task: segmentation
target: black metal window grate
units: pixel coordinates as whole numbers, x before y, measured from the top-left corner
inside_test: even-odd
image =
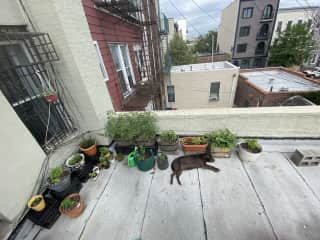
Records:
[[[48,34],[44,33],[12,32],[0,32],[0,89],[25,125],[46,152],[53,150],[58,144],[62,142],[69,133],[73,131],[72,122],[64,107],[63,103],[59,100],[58,85],[54,67],[51,62],[59,59]],[[44,97],[45,92],[52,92],[58,96],[58,100],[53,103],[46,101]]]

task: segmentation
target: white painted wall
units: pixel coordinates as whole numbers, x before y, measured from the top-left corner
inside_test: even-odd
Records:
[[[181,35],[181,37],[184,38],[182,39],[186,41],[187,39],[187,20],[185,19],[181,19],[177,21],[178,26],[178,30]]]
[[[263,137],[286,138],[320,138],[320,106],[309,106],[307,107],[277,107],[255,108],[230,108],[208,109],[194,109],[186,110],[164,111],[159,111],[155,112],[158,118],[158,123],[161,131],[171,129],[182,135],[203,134],[221,128],[228,128],[234,132],[239,136],[244,137]]]
[[[62,77],[62,80],[69,92],[70,96],[66,96],[65,102],[75,102],[70,112],[74,113],[74,119],[76,119],[82,132],[90,130],[103,128],[105,123],[105,110],[113,110],[111,99],[107,88],[99,67],[98,61],[91,36],[81,0],[24,0],[26,7],[31,17],[39,31],[48,32],[54,44],[60,58],[56,65]]]
[[[217,41],[219,48],[220,51],[232,54],[232,48],[233,48],[236,30],[237,21],[239,5],[239,0],[234,0],[230,5],[223,10],[220,24],[218,28],[218,36]]]
[[[0,182],[0,220],[4,220],[12,222],[20,215],[33,191],[36,185],[39,173],[46,156],[34,138],[27,129],[4,96],[0,90],[0,107],[1,111],[0,126],[1,145],[0,150],[0,163],[1,167]]]
[[[27,24],[23,15],[22,14],[21,9],[16,0],[1,0],[0,15],[0,19],[1,25],[25,25]]]
[[[312,16],[314,10],[310,9],[290,9],[292,10],[286,9],[279,9],[273,34],[272,42],[273,41],[278,37],[278,33],[277,31],[279,23],[279,22],[283,22],[282,23],[281,31],[284,31],[287,27],[288,22],[292,20],[292,24],[297,24],[299,20],[301,20],[305,22],[308,22],[312,17]]]
[[[233,106],[239,72],[239,68],[234,67],[229,69],[220,69],[207,71],[179,72],[171,72],[171,84],[168,85],[174,85],[175,91],[175,102],[170,103],[168,102],[166,106],[179,109],[213,108],[224,107],[231,107]],[[220,82],[219,101],[209,101],[210,89],[211,82]]]

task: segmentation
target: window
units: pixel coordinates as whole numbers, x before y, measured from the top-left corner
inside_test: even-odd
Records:
[[[264,67],[263,64],[263,59],[261,58],[255,58],[254,61],[254,67],[260,68],[258,67]]]
[[[261,18],[266,19],[271,19],[273,15],[273,9],[272,4],[271,6],[270,4],[266,6],[263,12],[263,17]]]
[[[265,50],[265,43],[263,42],[259,42],[257,45],[255,53],[258,54],[264,54]]]
[[[250,26],[242,26],[244,27],[240,27],[240,31],[239,36],[241,37],[248,36],[250,33]]]
[[[247,44],[238,44],[237,47],[237,53],[242,53],[246,52],[247,46]]]
[[[140,79],[143,80],[143,78],[146,78],[146,70],[145,70],[143,57],[142,48],[140,44],[135,44],[133,48],[134,50],[135,57],[135,61],[138,67],[138,71],[140,76]]]
[[[258,32],[258,37],[262,38],[266,38],[268,37],[269,29],[269,24],[263,24],[261,28],[259,34]]]
[[[245,59],[241,60],[240,68],[243,69],[249,68],[250,64],[250,60],[248,59]]]
[[[167,86],[168,101],[169,102],[175,102],[175,90],[173,85],[169,86]]]
[[[252,18],[253,14],[253,7],[248,7],[250,8],[244,8],[242,14],[242,18],[245,19]]]
[[[287,27],[288,28],[290,28],[292,24],[292,23],[291,19],[289,22],[288,20]]]
[[[298,22],[298,23],[300,26],[303,22],[303,20],[299,19]]]
[[[105,67],[103,58],[102,57],[99,46],[96,40],[95,42],[94,40],[93,44],[96,51],[96,53],[98,57],[100,69],[103,77],[105,81],[109,80],[108,74]]]
[[[281,32],[282,28],[282,21],[279,21],[277,26],[277,30],[276,30],[279,34]]]
[[[127,96],[132,90],[132,88],[135,82],[132,66],[130,58],[127,44],[109,44],[111,51],[112,57],[120,83],[121,88],[124,96]]]
[[[210,92],[209,101],[218,101],[219,99],[219,98],[220,82],[212,82],[210,86]]]

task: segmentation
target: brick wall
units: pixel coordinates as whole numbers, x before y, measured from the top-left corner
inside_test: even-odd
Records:
[[[117,111],[123,111],[123,96],[121,88],[108,44],[111,43],[127,43],[136,82],[140,80],[140,78],[135,60],[133,48],[133,44],[140,44],[142,47],[142,32],[140,27],[134,24],[126,22],[123,20],[108,13],[102,11],[95,8],[93,2],[90,0],[83,0],[84,11],[88,22],[91,35],[93,40],[97,41],[103,58],[106,69],[108,73],[109,79],[106,83],[111,97],[114,108]]]

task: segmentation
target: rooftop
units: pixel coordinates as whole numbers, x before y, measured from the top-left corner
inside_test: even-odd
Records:
[[[261,70],[255,71],[241,72],[241,75],[245,77],[249,82],[265,91],[269,92],[272,87],[272,92],[303,92],[316,91],[320,91],[320,85],[310,81],[304,78],[294,74],[289,73],[282,70],[278,69],[276,70]]]
[[[305,240],[319,239],[320,233],[319,225],[320,219],[320,182],[319,167],[296,167],[289,159],[290,154],[296,147],[307,148],[314,148],[319,146],[320,140],[260,140],[264,150],[263,155],[255,162],[249,163],[240,161],[235,152],[230,159],[216,159],[214,165],[220,168],[221,172],[215,173],[204,169],[185,171],[181,177],[182,187],[175,180],[173,185],[169,184],[171,169],[163,171],[156,169],[152,171],[143,173],[134,168],[128,168],[124,162],[116,162],[107,170],[103,170],[96,182],[90,181],[85,184],[80,193],[86,205],[86,209],[80,217],[72,219],[62,215],[51,229],[43,229],[26,221],[14,239],[103,239],[132,240],[143,239],[148,240],[181,239],[188,240],[201,239],[205,240],[210,239],[266,240],[275,239]],[[182,154],[181,150],[177,154],[168,156],[170,161]]]
[[[278,12],[282,13],[280,12],[295,11],[303,11],[314,10],[318,10],[319,8],[319,6],[298,6],[300,7],[295,7],[283,8],[279,8]]]
[[[229,62],[225,61],[220,61],[222,62],[205,63],[193,64],[185,65],[173,66],[171,69],[171,73],[175,73],[194,72],[207,71],[211,71],[227,69],[234,69],[238,68]]]

